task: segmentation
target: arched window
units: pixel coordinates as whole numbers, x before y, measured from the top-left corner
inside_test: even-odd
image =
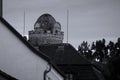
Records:
[[[58,31],[56,29],[55,33],[58,34]]]
[[[47,33],[46,29],[45,31],[44,29],[44,33]]]

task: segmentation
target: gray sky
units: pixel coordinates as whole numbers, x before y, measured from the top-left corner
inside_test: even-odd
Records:
[[[66,42],[67,22],[67,9],[69,9],[69,43],[70,43],[77,48],[80,43],[85,40],[89,42],[90,43],[93,41],[98,40],[104,38],[108,41],[110,41],[111,40],[116,42],[117,38],[120,37],[120,0],[3,0],[3,16],[16,30],[22,34],[23,34],[23,23],[24,17],[23,19],[24,10],[26,14],[26,35],[27,35],[29,30],[33,30],[34,26],[33,26],[35,22],[39,16],[45,13],[48,13],[52,15],[56,20],[57,21],[61,23],[62,27],[62,32],[63,30],[65,35],[64,38],[64,42]]]

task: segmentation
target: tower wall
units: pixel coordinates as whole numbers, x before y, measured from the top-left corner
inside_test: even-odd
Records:
[[[44,33],[36,33],[36,31],[30,31],[29,34],[29,41],[32,45],[37,46],[41,45],[42,44],[58,44],[63,42],[63,36],[64,36],[63,32],[61,32],[58,34]],[[42,30],[42,32],[43,32],[43,31]]]

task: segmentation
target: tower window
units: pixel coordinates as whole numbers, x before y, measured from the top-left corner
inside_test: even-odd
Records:
[[[47,33],[46,29],[45,31],[44,29],[44,33]]]
[[[58,32],[56,29],[55,33],[57,34]]]

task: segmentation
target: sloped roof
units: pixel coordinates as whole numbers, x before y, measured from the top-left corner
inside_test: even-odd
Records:
[[[91,63],[88,61],[80,55],[78,53],[76,49],[75,51],[75,49],[72,45],[65,43],[67,44],[64,43],[60,43],[62,44],[51,44],[41,45],[39,46],[39,50],[45,53],[45,55],[49,56],[54,63],[59,64],[85,64],[86,65]]]
[[[104,79],[99,79],[99,78],[96,73],[98,73],[92,68],[94,67],[91,63],[78,53],[76,49],[71,45],[67,43],[62,43],[60,44],[51,44],[41,45],[39,46],[39,50],[43,52],[48,56],[49,56],[52,61],[58,66],[60,70],[64,72],[64,73],[67,72],[72,71],[70,72],[74,72],[78,71],[76,72],[80,73],[80,75],[76,75],[76,79],[79,80],[102,80]]]
[[[32,46],[32,45],[27,42],[29,41],[27,41],[14,29],[5,19],[0,16],[0,20],[5,26],[6,27],[19,39],[20,39],[21,43],[22,41],[24,45],[25,43],[26,47],[27,47],[35,54],[39,56],[40,57],[45,60],[52,65],[53,68],[57,71],[64,77],[64,74],[60,72],[60,70],[52,63],[51,62],[50,58],[43,53],[44,52],[38,51]]]

